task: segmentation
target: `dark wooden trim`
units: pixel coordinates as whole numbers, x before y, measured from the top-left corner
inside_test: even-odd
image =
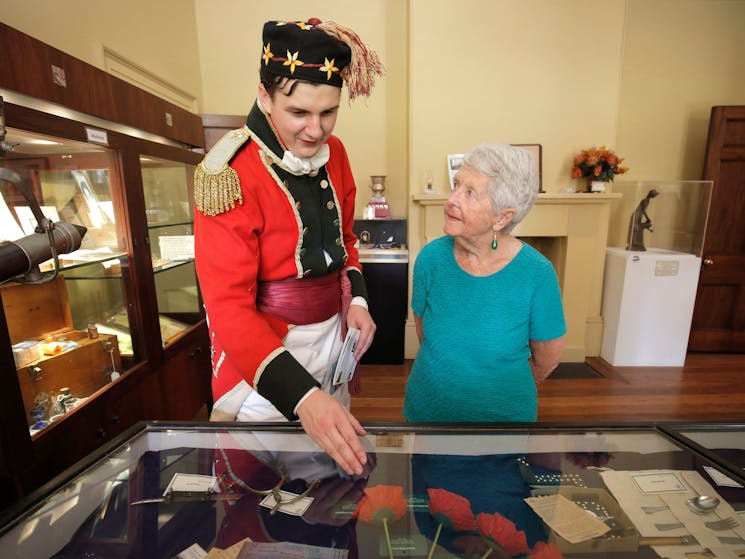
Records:
[[[5,24],[0,21],[0,50],[3,54],[3,60],[0,66],[0,86],[35,98],[47,100],[84,113],[126,125],[195,147],[204,147],[204,141],[201,117],[192,113],[83,61],[50,46]],[[59,85],[53,80],[52,66],[63,68],[65,75],[66,86]],[[168,126],[166,113],[171,115],[172,125]]]
[[[246,116],[242,115],[228,115],[202,114],[201,117],[204,130],[205,150],[209,150],[224,134],[231,130],[240,128],[245,124]]]

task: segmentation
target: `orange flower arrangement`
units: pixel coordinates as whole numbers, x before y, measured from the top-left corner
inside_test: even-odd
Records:
[[[388,522],[398,521],[405,513],[408,507],[408,503],[403,494],[403,487],[399,486],[379,485],[374,487],[364,489],[364,497],[360,500],[353,516],[365,522],[376,524],[382,523],[384,528],[389,557],[393,559],[393,555],[388,528]]]
[[[489,514],[481,513],[477,517],[477,521],[480,534],[488,541],[494,543],[506,554],[512,556],[525,554],[530,551],[525,533],[517,529],[513,522],[498,513]]]
[[[628,168],[619,165],[625,160],[619,157],[613,150],[609,149],[603,146],[583,150],[574,158],[571,176],[576,179],[585,177],[600,181],[612,181],[615,175],[627,173]]]

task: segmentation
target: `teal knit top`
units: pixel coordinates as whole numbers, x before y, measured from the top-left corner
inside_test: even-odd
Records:
[[[412,311],[423,319],[423,340],[407,383],[403,414],[409,422],[512,422],[535,421],[537,417],[537,391],[528,360],[530,355],[529,340],[546,341],[565,335],[566,327],[560,291],[555,271],[550,261],[526,243],[510,263],[493,275],[481,277],[464,272],[455,259],[453,237],[445,236],[428,243],[419,253],[414,268],[412,302]]]

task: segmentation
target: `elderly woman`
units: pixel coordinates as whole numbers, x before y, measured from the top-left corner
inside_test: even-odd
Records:
[[[517,147],[487,143],[476,146],[465,155],[463,164],[454,177],[454,189],[445,206],[444,236],[426,245],[417,257],[414,270],[412,309],[421,346],[407,383],[404,410],[405,419],[412,422],[464,422],[535,421],[537,417],[537,384],[545,379],[560,361],[566,328],[558,281],[551,263],[531,246],[512,236],[510,232],[525,216],[535,202],[538,186],[531,153]]]

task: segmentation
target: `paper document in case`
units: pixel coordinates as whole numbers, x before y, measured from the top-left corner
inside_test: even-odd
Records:
[[[352,379],[357,363],[354,357],[354,353],[359,337],[360,332],[359,329],[349,328],[338,360],[334,371],[333,384],[337,385],[348,382]]]

